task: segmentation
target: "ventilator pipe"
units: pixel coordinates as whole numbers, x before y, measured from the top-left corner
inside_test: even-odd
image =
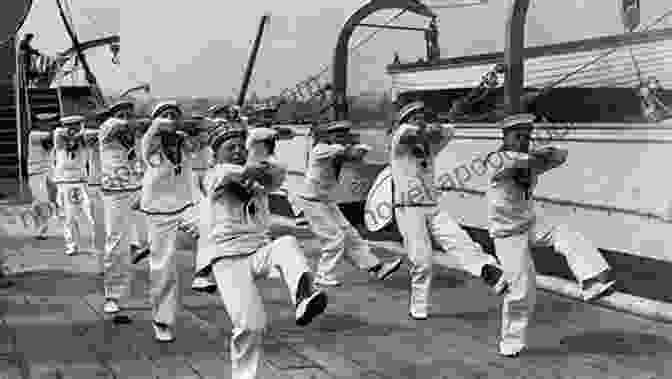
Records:
[[[372,0],[356,11],[346,22],[340,31],[336,47],[334,53],[333,63],[334,109],[335,121],[346,120],[348,116],[347,91],[347,74],[349,42],[354,30],[360,22],[371,14],[380,10],[389,9],[404,9],[410,12],[423,16],[431,18],[437,17],[428,7],[417,0]]]

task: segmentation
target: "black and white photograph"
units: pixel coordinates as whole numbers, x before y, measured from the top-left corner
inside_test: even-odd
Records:
[[[666,168],[672,153],[672,3],[668,0],[225,0],[2,0],[0,16],[0,379],[672,379],[672,258],[672,177]]]

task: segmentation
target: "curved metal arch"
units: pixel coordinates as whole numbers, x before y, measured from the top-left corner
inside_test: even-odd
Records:
[[[333,74],[334,108],[336,120],[342,120],[347,119],[348,115],[347,92],[347,77],[348,55],[349,41],[357,25],[364,19],[370,15],[380,10],[391,9],[404,9],[410,12],[423,16],[432,18],[437,17],[429,8],[418,0],[372,0],[355,12],[346,22],[340,32],[334,54],[333,63]]]

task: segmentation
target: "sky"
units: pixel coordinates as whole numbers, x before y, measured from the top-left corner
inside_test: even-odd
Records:
[[[367,2],[360,0],[252,0],[242,1],[200,0],[178,1],[154,0],[68,0],[76,29],[82,40],[118,33],[121,37],[121,65],[113,65],[108,48],[91,50],[87,55],[105,94],[114,95],[141,83],[150,82],[153,96],[170,97],[224,97],[237,94],[261,15],[267,12],[271,13],[271,20],[265,31],[249,91],[255,91],[261,96],[276,95],[284,88],[293,86],[330,63],[340,28],[350,15]],[[619,33],[623,31],[619,10],[620,0],[531,0],[526,29],[527,45],[537,45]],[[503,50],[506,12],[510,0],[491,0],[485,5],[454,9],[437,9],[442,57],[450,57]],[[398,52],[402,60],[414,61],[425,55],[423,33],[385,30],[350,59],[348,86],[351,94],[381,93],[389,89],[390,81],[385,72],[385,66],[392,62],[394,51]],[[33,7],[20,33],[32,32],[36,34],[34,47],[51,54],[67,49],[70,43],[58,13],[55,0],[34,0]],[[641,0],[643,24],[648,22],[672,6],[668,0]],[[425,26],[428,20],[414,14],[407,14],[396,20],[395,25]],[[398,11],[384,11],[369,17],[365,22],[382,23]],[[369,33],[372,29],[359,28],[353,35],[351,46]],[[452,0],[433,0],[425,2],[440,5]],[[672,26],[672,19],[668,19],[666,26]]]

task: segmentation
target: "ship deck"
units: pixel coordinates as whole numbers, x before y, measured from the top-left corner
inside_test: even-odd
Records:
[[[295,326],[287,292],[277,278],[258,282],[266,302],[269,324],[261,378],[635,378],[642,379],[663,378],[672,371],[672,326],[643,319],[540,291],[528,351],[518,359],[500,358],[496,351],[499,322],[499,302],[480,283],[458,272],[445,270],[438,272],[433,293],[432,317],[425,321],[412,321],[407,315],[409,278],[406,264],[385,282],[371,282],[364,273],[342,266],[344,286],[329,290],[330,302],[326,312],[305,329]],[[188,287],[191,276],[192,253],[181,249],[179,256],[184,308],[179,317],[176,343],[159,345],[153,341],[150,320],[151,309],[147,299],[148,269],[146,263],[135,267],[128,312],[135,322],[118,326],[102,314],[102,278],[97,275],[95,253],[67,257],[64,253],[60,227],[52,223],[49,240],[40,241],[33,239],[30,231],[3,215],[7,234],[1,240],[15,287],[0,291],[0,378],[229,378],[228,345],[231,325],[219,297],[194,294]],[[302,242],[313,265],[320,245],[310,234],[276,227],[274,233],[295,233]],[[391,258],[391,252],[375,249],[375,254]]]

